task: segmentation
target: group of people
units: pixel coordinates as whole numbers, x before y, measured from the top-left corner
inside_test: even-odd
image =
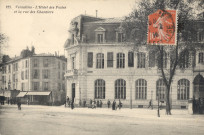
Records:
[[[98,101],[94,100],[92,102],[91,98],[90,101],[89,106],[90,104],[89,108],[95,109],[97,107],[102,108],[103,102],[100,100],[101,101],[97,100]]]
[[[204,99],[203,98],[195,99],[195,97],[193,97],[193,113],[195,113],[202,114],[204,109]]]
[[[112,110],[117,110],[117,108],[121,109],[122,107],[122,102],[120,100],[119,98],[119,102],[117,106],[117,102],[114,100],[112,104]],[[110,101],[108,99],[107,105],[108,103],[108,109],[110,106]]]
[[[71,109],[74,109],[74,99],[72,100],[71,101],[67,95],[67,97],[65,103],[65,107],[71,107]]]

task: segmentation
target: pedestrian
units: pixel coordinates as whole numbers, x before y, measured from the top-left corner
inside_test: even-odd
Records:
[[[97,104],[96,104],[98,108],[99,106],[99,100],[97,100]]]
[[[114,105],[115,103],[115,110],[117,110],[117,102],[115,101]]]
[[[109,98],[107,102],[108,108],[110,108],[110,102]]]
[[[90,98],[89,107],[90,108],[92,108],[92,100]]]
[[[122,107],[122,103],[119,98],[119,105],[118,106],[120,110]]]
[[[115,99],[112,104],[112,110],[115,110]]]
[[[65,107],[65,109],[67,105],[66,104],[66,99],[64,102]]]
[[[31,104],[30,103],[28,98],[27,101],[27,105]]]
[[[19,110],[21,110],[21,103],[20,98],[17,103],[18,109]]]
[[[152,107],[150,108],[153,109],[152,100],[152,98],[149,102],[149,104],[148,108]]]
[[[9,97],[7,102],[9,106],[9,100],[10,102]]]
[[[65,106],[70,106],[69,103],[69,97],[67,95],[66,101],[65,105],[66,104]]]
[[[98,104],[100,104],[100,108],[102,108],[102,104],[103,104],[101,100],[100,99],[100,103]]]
[[[96,102],[95,99],[92,103],[92,109],[96,109]]]

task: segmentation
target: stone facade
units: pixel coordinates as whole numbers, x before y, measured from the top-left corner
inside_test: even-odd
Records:
[[[65,75],[67,84],[67,95],[72,99],[74,98],[75,103],[78,104],[84,101],[88,104],[90,99],[101,100],[106,105],[108,98],[111,102],[115,99],[117,103],[119,98],[125,107],[133,106],[131,107],[147,107],[151,98],[153,102],[153,105],[157,105],[157,90],[160,96],[160,99],[165,101],[165,87],[161,76],[161,72],[156,65],[154,60],[152,61],[152,56],[146,47],[144,46],[136,50],[134,44],[125,40],[127,37],[124,29],[121,24],[123,20],[120,18],[113,18],[107,19],[95,18],[99,20],[79,21],[76,18],[82,18],[79,20],[89,20],[89,16],[80,15],[80,16],[73,19],[72,21],[73,27],[69,30],[69,34],[72,35],[65,43],[65,47],[67,54],[67,70]],[[201,40],[193,42],[195,46],[194,50],[188,50],[188,57],[186,57],[189,64],[185,70],[178,65],[171,87],[170,96],[171,104],[173,108],[187,108],[189,99],[195,97],[195,89],[194,81],[195,77],[199,75],[204,76],[204,62],[203,58],[204,50],[200,45],[203,46],[204,38]],[[169,68],[170,64],[169,53],[166,49],[166,67]],[[204,91],[203,86],[200,91]],[[73,23],[76,21],[77,25]],[[76,32],[80,30],[80,33]],[[183,43],[181,40],[179,43]],[[204,21],[200,22],[204,23]]]

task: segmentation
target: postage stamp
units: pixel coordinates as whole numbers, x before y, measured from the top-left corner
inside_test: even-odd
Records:
[[[147,43],[150,45],[176,45],[177,35],[177,21],[176,10],[159,10],[154,13],[148,16],[148,34]]]

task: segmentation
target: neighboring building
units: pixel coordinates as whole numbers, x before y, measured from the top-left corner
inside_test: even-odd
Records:
[[[23,58],[21,57],[16,57],[9,61],[3,64],[2,68],[1,77],[2,82],[1,89],[4,90],[13,90],[28,91],[27,96],[30,100],[30,102],[34,102],[39,100],[43,101],[42,96],[47,96],[51,95],[50,100],[52,100],[52,102],[56,102],[61,103],[65,101],[65,93],[66,85],[64,76],[66,69],[67,62],[65,57],[61,56],[55,56],[51,54],[37,54],[39,55],[35,55],[28,57]],[[47,94],[45,93],[47,90]]]
[[[159,69],[155,59],[159,55],[148,51],[148,50],[145,46],[141,47],[136,51],[133,43],[126,41],[128,35],[122,25],[123,20],[120,18],[111,18],[105,19],[81,15],[71,20],[71,27],[68,32],[70,36],[65,43],[64,47],[67,53],[67,70],[65,75],[67,83],[67,96],[75,100],[76,105],[85,100],[88,104],[90,99],[101,100],[105,105],[108,99],[112,101],[115,100],[118,102],[119,98],[125,107],[129,107],[131,103],[133,107],[147,107],[151,98],[153,101],[153,105],[157,105],[157,99],[159,94],[160,100],[165,100],[165,86]],[[196,44],[194,50],[185,50],[182,58],[185,63],[180,63],[176,71],[171,88],[171,102],[173,108],[188,108],[188,99],[195,97],[196,99],[204,97],[204,78],[203,80],[204,72],[204,27],[203,29],[204,19],[195,21],[194,24],[196,33],[195,40],[192,39],[192,44]],[[164,60],[164,67],[169,68],[170,64],[169,51],[165,49]],[[183,44],[182,39],[178,44]]]

